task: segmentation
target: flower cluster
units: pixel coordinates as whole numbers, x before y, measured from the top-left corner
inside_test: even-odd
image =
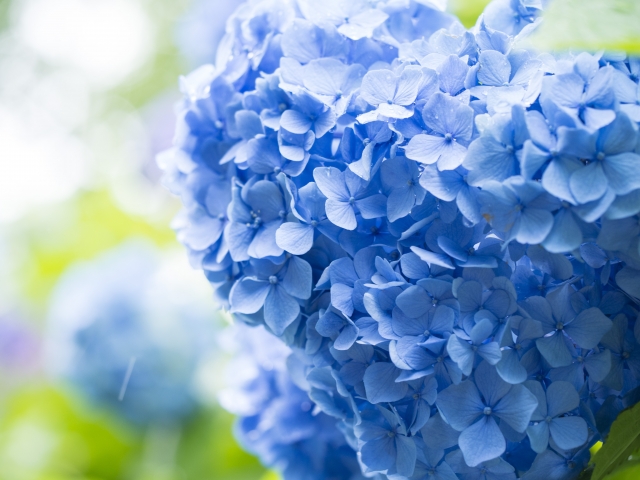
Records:
[[[174,225],[194,267],[202,269],[222,303],[243,323],[263,326],[296,351],[296,374],[319,409],[341,421],[340,429],[357,452],[363,473],[396,479],[554,479],[575,478],[589,458],[588,448],[603,437],[618,412],[637,401],[640,376],[640,324],[637,320],[640,294],[640,62],[621,54],[552,56],[521,48],[522,40],[535,29],[543,1],[497,0],[490,4],[473,29],[467,30],[435,0],[266,0],[242,5],[230,19],[214,65],[204,65],[180,81],[184,97],[173,149],[159,156],[168,188],[181,197],[184,208]]]
[[[173,261],[165,259],[146,242],[131,241],[116,248],[87,263],[73,266],[64,273],[53,294],[49,315],[49,332],[46,345],[47,365],[54,375],[69,379],[88,399],[107,407],[138,425],[170,423],[180,420],[192,412],[198,401],[193,379],[199,362],[213,340],[211,318],[213,311],[185,276]]]
[[[287,363],[297,363],[296,355],[282,343],[275,341],[274,337],[261,327],[253,328],[237,323],[221,336],[227,350],[232,349],[234,355],[227,368],[228,376],[227,387],[220,393],[220,401],[223,407],[238,416],[235,430],[236,436],[247,450],[256,454],[265,465],[277,469],[286,480],[365,480],[360,471],[355,452],[348,444],[344,436],[337,427],[338,420],[319,411],[306,392],[308,385],[303,376],[294,379],[287,369]],[[302,383],[299,387],[295,381]]]

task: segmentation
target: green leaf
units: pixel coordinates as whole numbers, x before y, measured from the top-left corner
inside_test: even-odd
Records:
[[[640,403],[633,407],[622,412],[613,424],[611,428],[610,433],[602,447],[594,457],[593,461],[595,468],[592,476],[592,480],[600,480],[610,473],[616,468],[628,460],[631,455],[640,449]]]
[[[535,46],[547,50],[557,50],[580,49],[594,51],[604,49],[608,50],[632,52],[636,53],[640,52],[640,3],[636,0],[553,0],[543,15],[544,21],[540,28],[533,38]]]
[[[640,461],[636,461],[634,462],[630,462],[617,469],[611,474],[606,476],[606,480],[637,480],[640,476]]]

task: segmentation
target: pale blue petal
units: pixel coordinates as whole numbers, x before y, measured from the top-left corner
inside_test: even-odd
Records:
[[[584,419],[580,417],[571,416],[569,417],[554,418],[549,427],[551,436],[556,444],[563,450],[571,450],[579,447],[585,444],[588,438],[588,429],[587,424]]]
[[[612,323],[598,308],[590,308],[583,311],[569,324],[565,326],[565,330],[570,337],[581,347],[586,349],[590,349],[595,347],[605,333],[611,329]]]
[[[301,112],[294,110],[286,110],[282,115],[280,122],[281,127],[292,133],[299,134],[305,134],[312,128],[313,123],[309,117]]]
[[[248,314],[256,313],[262,307],[269,292],[270,286],[269,282],[260,281],[248,278],[243,278],[235,283],[230,293],[230,301],[233,311]]]
[[[482,415],[485,407],[482,401],[477,388],[471,381],[467,380],[457,385],[452,385],[439,393],[436,403],[439,410],[448,424],[456,430],[461,431],[470,426],[478,417]]]
[[[544,452],[547,448],[548,445],[550,432],[549,431],[549,424],[544,421],[537,424],[529,426],[526,430],[530,441],[531,447],[535,452],[540,453]]]
[[[575,171],[570,178],[570,188],[573,195],[579,203],[585,203],[597,200],[605,194],[608,186],[608,182],[602,166],[602,162],[593,162]]]
[[[308,262],[298,257],[292,256],[289,261],[286,272],[282,281],[282,286],[288,294],[294,297],[305,300],[311,296],[312,286],[312,269]]]
[[[569,365],[572,361],[571,355],[565,343],[562,333],[554,333],[552,336],[544,337],[537,340],[536,345],[538,349],[547,362],[554,368],[565,366]]]
[[[562,381],[557,381],[551,383],[547,389],[547,395],[548,415],[552,417],[556,417],[560,415],[571,411],[577,408],[580,402],[580,398],[575,388],[571,383]]]
[[[401,371],[391,363],[379,362],[368,367],[363,378],[368,401],[374,404],[384,402],[393,402],[402,399],[406,393],[408,387],[406,383],[396,383],[395,381]]]
[[[474,467],[480,463],[500,457],[504,452],[506,448],[506,442],[504,437],[494,419],[490,416],[484,416],[480,420],[463,431],[459,438],[459,445],[467,465]]]
[[[277,286],[270,289],[269,293],[265,301],[264,310],[264,314],[265,322],[275,335],[279,336],[283,334],[285,330],[297,317],[300,311],[300,307],[297,301],[292,297],[282,288]]]
[[[413,474],[416,462],[416,446],[413,438],[402,435],[396,435],[396,442],[397,453],[396,462],[396,469],[398,474],[408,477]]]
[[[523,433],[526,429],[532,416],[538,405],[538,400],[527,388],[522,385],[513,385],[508,393],[493,407],[494,414],[506,422],[517,432]]]
[[[328,219],[336,226],[349,230],[354,230],[357,226],[357,221],[353,207],[350,203],[336,200],[329,198],[326,202],[325,206]]]
[[[313,244],[314,234],[314,229],[310,225],[292,222],[288,222],[281,225],[276,232],[276,242],[279,247],[292,254],[297,255],[302,255],[308,252],[311,248]]]

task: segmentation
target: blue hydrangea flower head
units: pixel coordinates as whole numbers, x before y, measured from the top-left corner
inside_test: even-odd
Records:
[[[207,295],[189,280],[189,271],[184,272],[179,263],[166,257],[144,241],[132,241],[116,248],[91,261],[70,267],[58,283],[52,298],[49,314],[49,333],[47,341],[47,359],[52,372],[70,381],[89,399],[109,408],[133,422],[142,425],[152,422],[169,422],[179,420],[191,413],[198,403],[195,375],[200,359],[208,349],[213,337],[213,311],[206,301]]]
[[[180,196],[185,207],[175,227],[193,265],[203,270],[221,304],[240,321],[269,330],[294,353],[286,366],[295,384],[337,427],[356,456],[361,474],[393,480],[435,478],[454,479],[572,478],[588,460],[589,447],[603,438],[620,410],[636,400],[631,391],[640,385],[637,312],[640,304],[640,132],[638,102],[640,63],[624,55],[540,53],[519,42],[537,28],[546,0],[494,0],[471,29],[465,29],[440,0],[288,0],[255,0],[243,5],[232,15],[215,61],[184,77],[175,146],[160,157],[167,186]],[[269,446],[273,440],[265,429],[256,429]],[[286,389],[272,395],[304,398]]]

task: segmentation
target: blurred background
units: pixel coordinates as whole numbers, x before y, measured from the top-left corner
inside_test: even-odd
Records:
[[[207,282],[191,269],[169,226],[180,203],[159,185],[160,174],[153,157],[171,144],[178,76],[212,60],[226,20],[240,0],[0,0],[0,480],[218,479],[235,480],[278,480],[233,441],[232,418],[217,405],[222,387],[220,373],[231,354],[217,343],[217,333],[229,323],[214,306]],[[473,24],[487,0],[453,0],[452,7],[468,27]]]

